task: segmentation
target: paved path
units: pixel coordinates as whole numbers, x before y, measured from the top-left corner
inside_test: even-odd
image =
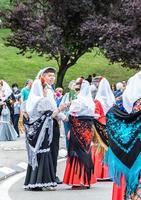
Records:
[[[0,192],[1,196],[0,200],[49,200],[111,200],[112,187],[112,183],[110,182],[99,182],[92,186],[91,189],[81,190],[72,190],[70,186],[62,185],[58,186],[56,191],[46,191],[38,192],[26,191],[22,188],[25,174],[22,173],[20,176],[20,174],[5,181],[0,185]],[[58,164],[58,172],[60,177],[62,178],[65,165],[65,161],[60,161]]]
[[[24,171],[26,169],[27,163],[27,156],[25,144],[25,136],[23,133],[20,138],[19,138],[15,141],[8,141],[0,142],[0,181],[5,179],[11,176]],[[67,152],[66,153],[65,146],[65,139],[66,138],[62,137],[60,139],[60,146],[59,155],[59,159],[65,157]]]

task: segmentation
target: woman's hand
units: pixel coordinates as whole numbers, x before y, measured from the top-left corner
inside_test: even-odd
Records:
[[[59,108],[60,112],[66,109],[67,108],[67,104],[65,103],[64,103],[60,105]]]

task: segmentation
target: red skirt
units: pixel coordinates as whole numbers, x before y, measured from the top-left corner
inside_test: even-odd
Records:
[[[113,189],[112,200],[123,200],[124,199],[125,189],[125,181],[123,175],[121,178],[120,184],[120,188],[115,182],[113,185]]]
[[[86,175],[85,177],[86,172],[85,171],[84,166],[79,167],[81,166],[80,165],[79,160],[76,158],[74,158],[72,162],[70,162],[70,158],[68,158],[66,163],[66,167],[64,175],[63,182],[66,184],[74,186],[86,186],[86,187],[90,186],[86,177],[86,181],[85,179]],[[94,173],[92,173],[91,176],[90,184],[92,184],[96,183],[96,179]]]
[[[108,168],[105,164],[104,166],[102,162],[104,157],[104,152],[100,151],[101,152],[96,152],[96,150],[94,146],[93,145],[91,149],[92,153],[92,157],[94,165],[94,173],[96,178],[99,179],[109,179],[109,175]]]
[[[122,176],[121,180],[120,181],[120,187],[118,186],[114,183],[113,186],[113,191],[112,200],[123,200],[124,198],[126,186],[124,177]],[[133,195],[134,196],[130,195],[132,196],[131,199],[136,199],[137,198],[137,200],[141,200],[141,190],[139,187],[136,192],[138,195],[138,197],[135,198],[136,194],[135,196]],[[141,185],[141,178],[139,182]]]

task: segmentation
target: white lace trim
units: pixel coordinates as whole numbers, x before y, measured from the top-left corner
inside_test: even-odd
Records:
[[[46,183],[42,184],[44,183],[40,183],[32,184],[24,185],[24,189],[32,188],[41,187],[39,188],[46,187],[51,187],[49,186],[56,187],[57,185],[57,183],[55,182],[49,182],[51,183]]]
[[[0,120],[0,123],[10,124],[10,122],[6,121]]]
[[[46,148],[48,149],[42,149],[36,152],[39,153],[45,153],[50,151],[50,148]]]

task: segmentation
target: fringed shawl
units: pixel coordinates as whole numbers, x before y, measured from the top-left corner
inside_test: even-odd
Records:
[[[106,127],[108,135],[109,141],[109,148],[107,153],[106,154],[105,159],[105,163],[108,165],[109,169],[110,175],[117,184],[120,185],[120,179],[122,175],[125,177],[127,192],[128,195],[136,191],[139,180],[139,178],[141,170],[141,111],[135,113],[129,114],[125,112],[120,110],[117,106],[113,106],[107,114],[107,122]]]

